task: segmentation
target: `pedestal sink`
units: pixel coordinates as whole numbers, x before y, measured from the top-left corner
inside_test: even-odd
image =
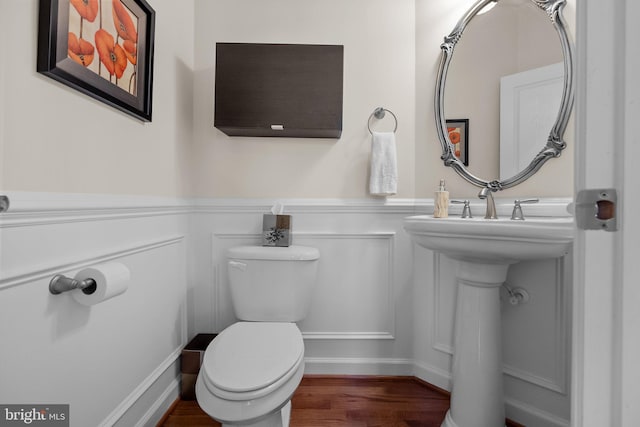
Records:
[[[507,218],[494,220],[470,218],[435,218],[425,215],[404,218],[404,227],[414,242],[421,246],[441,253],[458,261],[457,278],[457,295],[454,334],[454,349],[452,375],[451,406],[441,427],[495,427],[504,426],[505,418],[503,394],[501,327],[499,289],[506,279],[509,265],[522,261],[561,257],[568,252],[573,241],[574,227],[572,218],[528,218],[523,221],[515,221]]]

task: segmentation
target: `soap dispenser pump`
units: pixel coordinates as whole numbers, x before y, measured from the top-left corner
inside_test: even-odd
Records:
[[[435,192],[434,207],[434,218],[444,218],[448,217],[449,193],[445,187],[445,180],[441,178],[438,191]]]

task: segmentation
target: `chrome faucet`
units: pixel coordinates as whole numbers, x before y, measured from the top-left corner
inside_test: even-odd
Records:
[[[498,219],[494,199],[492,194],[492,190],[488,187],[485,187],[479,192],[478,197],[483,200],[486,199],[487,203],[485,219]]]
[[[453,204],[463,204],[464,206],[461,214],[461,218],[473,218],[470,207],[470,203],[469,200],[451,200],[450,202]]]
[[[522,200],[516,199],[514,202],[514,208],[512,213],[511,220],[523,220],[525,219],[522,211],[521,204],[526,203],[536,203],[540,200],[536,198],[532,199],[526,199]]]

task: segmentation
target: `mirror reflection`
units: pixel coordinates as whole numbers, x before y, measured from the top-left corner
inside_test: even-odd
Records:
[[[543,146],[558,112],[562,92],[563,56],[557,33],[545,12],[527,0],[500,0],[493,9],[472,19],[455,48],[455,52],[451,61],[445,88],[445,118],[450,119],[466,118],[470,121],[469,162],[468,169],[472,174],[483,177],[505,179],[514,175],[525,167]],[[550,71],[544,68],[557,63],[554,83],[550,86],[546,84]],[[528,96],[527,105],[520,105],[520,96]],[[512,145],[503,148],[503,153],[511,153],[512,159],[500,154],[503,145]],[[523,123],[516,123],[524,114],[529,118]],[[528,93],[521,93],[525,84],[529,84]],[[509,132],[506,121],[511,120]],[[513,138],[527,138],[523,142]],[[503,84],[501,103],[501,80]],[[501,136],[501,124],[504,130]]]
[[[493,190],[507,188],[525,180],[538,169],[547,158],[556,157],[564,146],[562,136],[571,107],[573,92],[571,70],[571,54],[561,12],[565,0],[549,0],[542,2],[544,10],[531,0],[501,0],[495,3],[481,0],[462,18],[452,33],[445,40],[436,93],[436,121],[445,123],[440,137],[444,146],[445,164],[454,167],[465,179],[481,187],[490,184]],[[459,139],[457,130],[446,121],[468,119],[468,134]],[[549,134],[553,135],[552,149],[542,156],[538,154],[550,147]],[[488,4],[496,5],[485,13],[475,13]],[[447,143],[453,144],[450,151],[460,163],[449,158]],[[469,147],[455,143],[459,140],[466,141]]]

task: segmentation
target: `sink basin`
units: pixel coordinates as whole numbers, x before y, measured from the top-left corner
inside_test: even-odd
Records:
[[[512,264],[520,261],[562,257],[567,253],[573,240],[574,231],[573,218],[565,217],[533,217],[522,221],[505,218],[494,220],[475,218],[435,218],[428,215],[410,216],[404,220],[404,227],[416,243],[429,249],[440,252],[454,259],[463,261]]]
[[[493,220],[469,218],[436,218],[426,215],[406,217],[403,226],[416,244],[444,254],[459,262],[456,272],[457,286],[455,320],[454,324],[451,403],[442,427],[493,427],[504,426],[505,416],[504,407],[500,304],[499,289],[506,279],[509,265],[522,261],[561,257],[568,253],[573,242],[574,230],[573,218],[530,218],[520,221],[507,218]]]

